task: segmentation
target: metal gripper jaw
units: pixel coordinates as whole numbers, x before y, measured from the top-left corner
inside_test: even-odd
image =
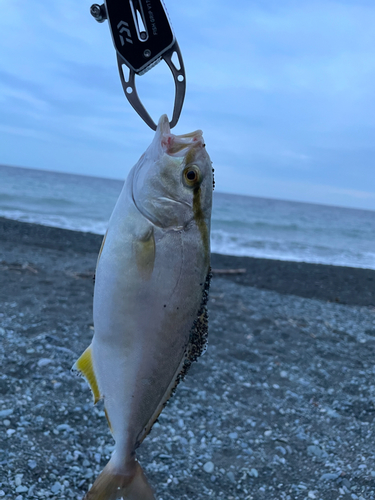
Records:
[[[171,129],[177,124],[183,105],[186,88],[186,80],[184,66],[180,50],[171,27],[165,7],[162,0],[106,0],[103,5],[93,4],[90,10],[94,18],[99,22],[108,19],[113,42],[117,53],[118,67],[123,88],[128,101],[141,117],[152,129],[156,130],[157,126],[143,105],[137,93],[135,82],[135,75],[142,75],[163,59],[171,70],[175,84],[175,92],[174,109],[170,125]],[[173,62],[178,59],[178,63]]]

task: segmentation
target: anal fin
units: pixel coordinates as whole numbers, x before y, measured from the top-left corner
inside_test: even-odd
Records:
[[[86,379],[90,387],[93,394],[95,405],[101,398],[101,397],[93,365],[92,356],[92,348],[91,343],[90,345],[79,358],[74,365],[73,369],[78,371],[82,373]]]

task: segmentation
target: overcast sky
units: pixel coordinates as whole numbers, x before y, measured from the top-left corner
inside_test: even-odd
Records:
[[[203,129],[207,149],[214,163],[218,191],[363,208],[375,209],[375,2],[371,0],[336,1],[304,0],[239,0],[232,2],[221,0],[165,0],[183,54],[187,77],[187,94],[181,118],[174,131],[181,134],[199,128]],[[5,164],[123,179],[151,141],[154,134],[130,107],[123,93],[108,25],[96,23],[89,13],[90,2],[67,0],[2,0],[1,5],[0,28],[0,163]],[[142,97],[155,120],[164,112],[171,113],[174,96],[173,80],[164,62],[136,81]]]

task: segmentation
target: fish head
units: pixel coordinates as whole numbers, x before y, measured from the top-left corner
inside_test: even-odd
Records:
[[[132,179],[132,195],[134,203],[140,212],[155,225],[164,228],[179,230],[186,228],[195,221],[199,224],[198,219],[209,227],[210,223],[212,203],[213,179],[212,163],[206,150],[202,135],[200,130],[184,135],[175,135],[171,133],[167,116],[163,115],[160,119],[153,141],[134,168]]]

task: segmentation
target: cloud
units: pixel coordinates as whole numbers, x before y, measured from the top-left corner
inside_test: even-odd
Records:
[[[183,113],[176,129],[177,134],[202,127],[209,152],[216,165],[218,189],[257,195],[331,203],[375,207],[373,195],[375,116],[375,54],[375,5],[369,1],[258,0],[251,2],[240,0],[233,5],[223,0],[189,0],[189,2],[166,2],[183,55],[187,73],[187,91]],[[122,178],[150,142],[152,133],[135,114],[123,94],[108,25],[98,25],[89,14],[89,6],[68,0],[63,3],[40,0],[31,3],[7,0],[0,22],[0,105],[0,162]],[[137,78],[137,85],[142,99],[156,121],[166,110],[170,116],[174,97],[173,79],[165,64],[161,63],[144,76]]]

